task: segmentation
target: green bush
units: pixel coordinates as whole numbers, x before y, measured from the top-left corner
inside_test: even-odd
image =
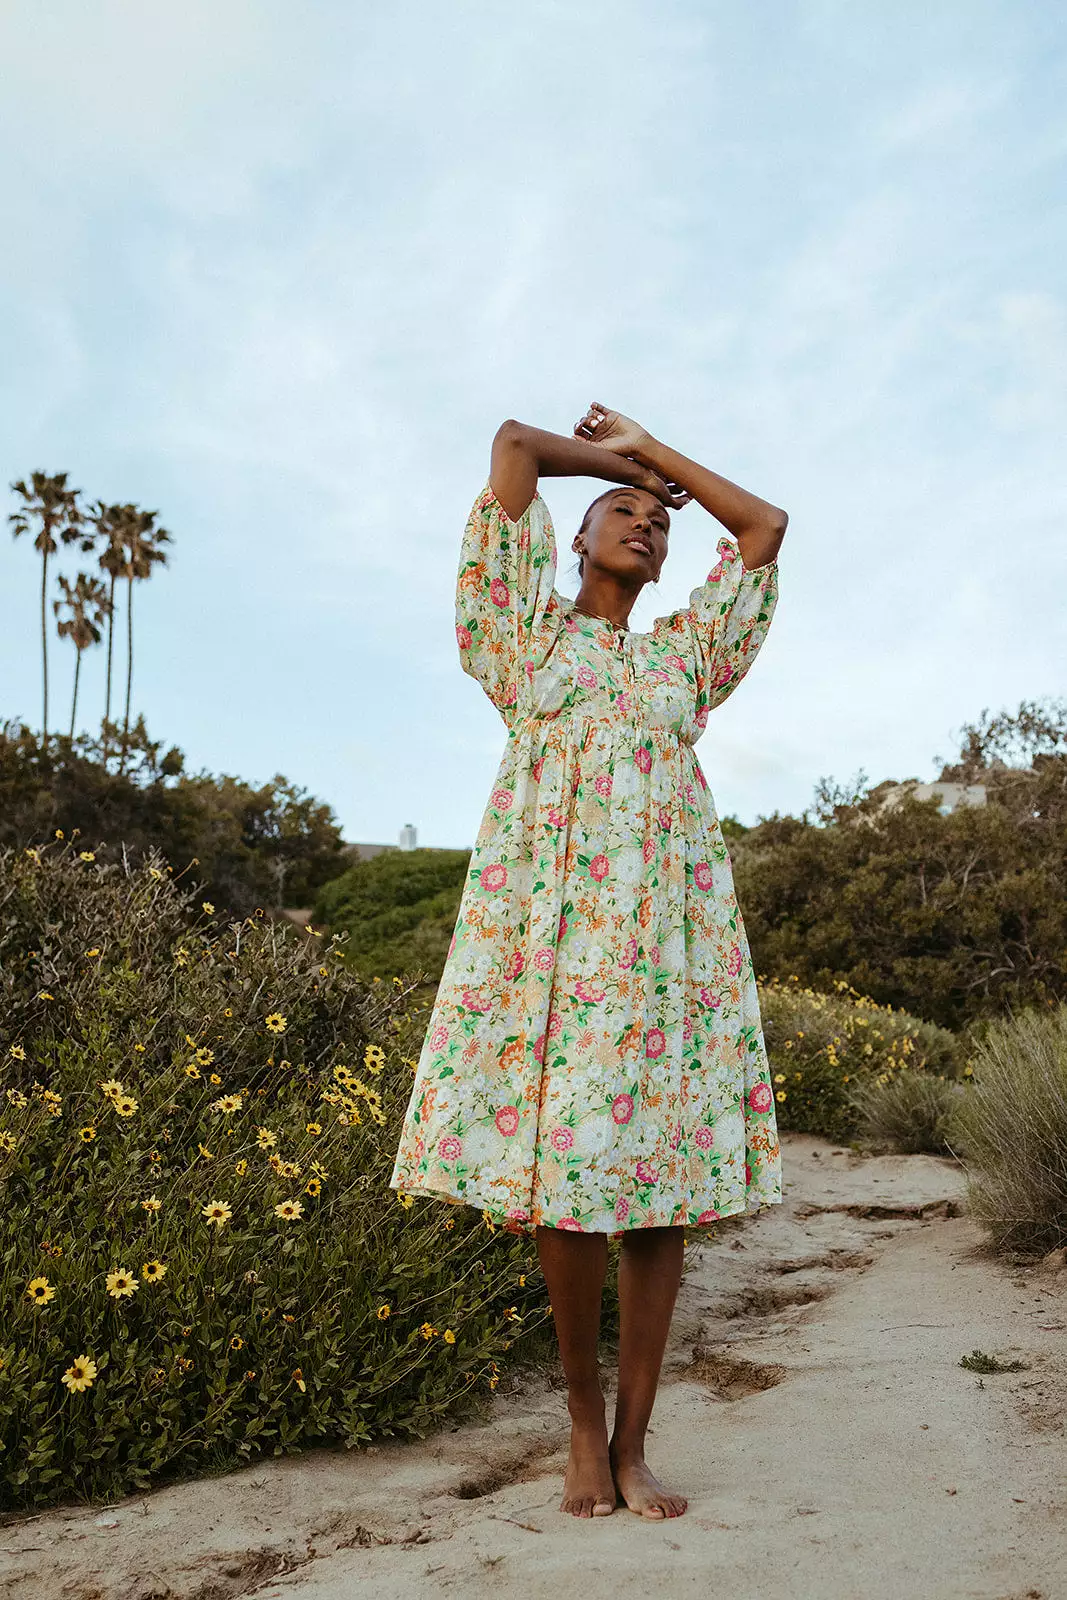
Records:
[[[0,1502],[22,1507],[72,1496],[113,1497],[213,1465],[335,1441],[355,1447],[380,1434],[419,1434],[497,1379],[506,1351],[547,1316],[531,1241],[491,1230],[474,1209],[400,1198],[387,1186],[425,1018],[400,983],[362,983],[342,961],[340,937],[327,946],[260,916],[221,926],[192,890],[178,887],[160,855],[102,863],[70,841],[0,852],[0,1306]]]
[[[849,1140],[860,1128],[863,1120],[855,1099],[857,1089],[868,1083],[886,1082],[905,1070],[922,1070],[954,1076],[963,1074],[957,1040],[949,1031],[888,1006],[881,1006],[839,981],[833,993],[821,993],[792,978],[760,980],[761,1013],[776,1099],[776,1115],[782,1129],[818,1134],[835,1140]]]
[[[964,1085],[939,1074],[923,1071],[904,1071],[888,1077],[883,1083],[879,1077],[859,1083],[854,1089],[852,1100],[859,1118],[859,1132],[867,1138],[901,1153],[956,1154],[954,1115],[961,1098],[969,1092]]]
[[[321,889],[313,912],[313,921],[346,934],[346,958],[362,976],[390,978],[397,974],[421,973],[435,986],[440,980],[456,921],[470,859],[471,851],[422,848],[414,851],[385,851],[367,860],[357,862]]]
[[[956,1110],[952,1127],[968,1168],[968,1211],[988,1231],[996,1250],[1039,1254],[1067,1244],[1067,1004],[1051,1009],[1034,1008],[990,1024],[974,1044],[974,1086]]]

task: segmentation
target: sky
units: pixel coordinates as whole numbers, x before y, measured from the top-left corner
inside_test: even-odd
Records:
[[[421,845],[471,846],[504,748],[505,724],[458,659],[453,628],[458,545],[500,422],[509,417],[566,434],[594,399],[637,419],[659,439],[789,511],[776,617],[757,663],[696,746],[719,811],[745,820],[805,809],[820,778],[932,778],[979,712],[1063,692],[1067,653],[1067,183],[1067,35],[1056,0],[904,0],[859,6],[840,0],[618,0],[608,9],[536,0],[523,5],[205,0],[0,0],[0,194],[8,234],[0,259],[0,493],[33,471],[66,472],[85,497],[153,508],[173,538],[168,565],[135,592],[134,712],[195,771],[230,772],[258,785],[279,772],[332,806],[348,840],[391,843],[410,821]],[[40,727],[39,560],[25,539],[1,541],[0,715]],[[696,504],[674,514],[669,562],[630,615],[636,629],[685,602],[714,560],[720,526]],[[578,592],[572,534],[602,482],[549,478],[540,485],[556,525],[561,593]],[[83,661],[78,727],[95,732],[103,710],[104,650]],[[69,725],[73,647],[52,644],[51,726]]]

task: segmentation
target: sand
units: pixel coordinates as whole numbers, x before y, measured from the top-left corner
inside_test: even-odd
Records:
[[[785,1203],[728,1221],[714,1241],[699,1245],[683,1283],[649,1445],[650,1464],[690,1499],[686,1516],[652,1523],[621,1508],[608,1518],[579,1521],[557,1511],[567,1443],[563,1395],[540,1378],[493,1397],[491,1422],[358,1453],[314,1452],[133,1498],[111,1508],[64,1508],[0,1525],[0,1596],[14,1600],[212,1600],[254,1595],[264,1600],[411,1600],[411,1596],[556,1600],[579,1585],[593,1595],[843,1600],[1064,1600],[1067,1595],[1067,1272],[1062,1251],[1026,1267],[991,1258],[964,1207],[964,1178],[955,1163],[925,1156],[859,1156],[816,1137],[784,1136]],[[1026,1369],[980,1377],[957,1363],[976,1348]]]

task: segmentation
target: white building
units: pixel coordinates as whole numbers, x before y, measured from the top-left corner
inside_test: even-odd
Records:
[[[882,797],[882,807],[898,804],[905,794],[910,794],[917,800],[926,800],[932,797],[937,797],[939,812],[945,816],[965,807],[984,806],[987,802],[987,790],[985,785],[979,784],[965,785],[951,782],[923,783],[911,779],[887,788]]]
[[[416,828],[413,824],[407,823],[401,829],[399,835],[399,849],[404,850],[414,850],[417,846]]]

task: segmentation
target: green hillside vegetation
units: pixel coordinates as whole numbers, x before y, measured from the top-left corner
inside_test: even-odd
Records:
[[[397,975],[424,974],[435,988],[440,978],[457,917],[470,857],[469,850],[420,849],[412,851],[384,851],[369,860],[357,862],[320,890],[313,910],[313,921],[346,934],[346,958],[362,977],[387,979]]]

